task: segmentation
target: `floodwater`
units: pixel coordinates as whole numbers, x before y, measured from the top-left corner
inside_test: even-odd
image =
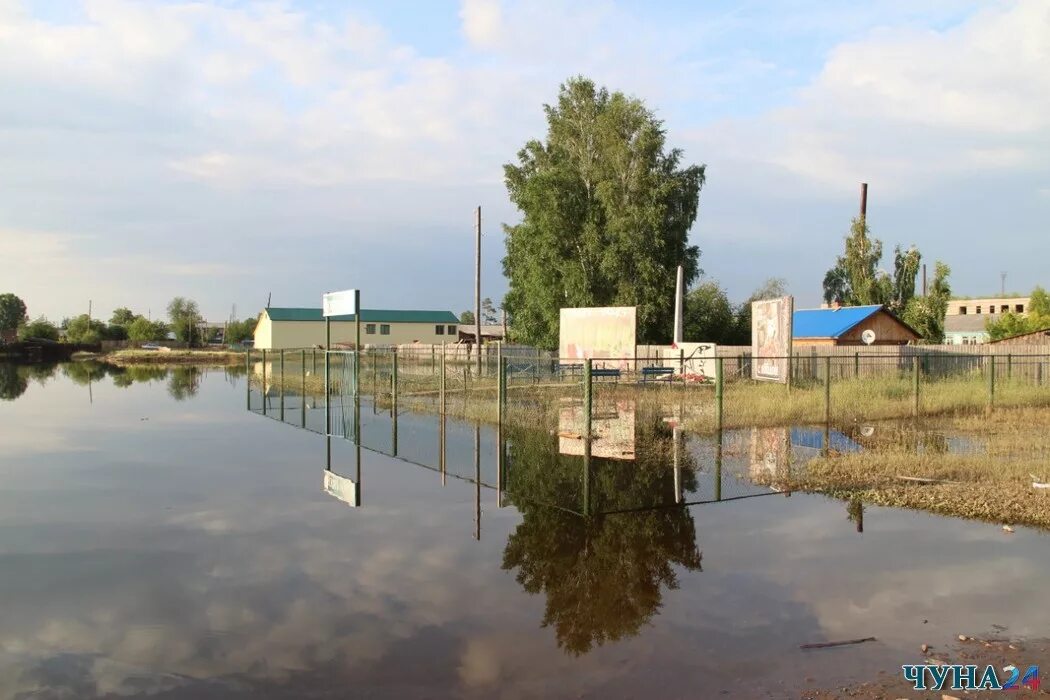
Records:
[[[360,410],[362,446],[324,437],[324,406],[288,397],[282,423],[279,402],[249,393],[240,371],[141,368],[128,373],[72,364],[55,369],[0,367],[0,698],[95,698],[796,697],[803,687],[832,687],[918,661],[920,644],[942,645],[960,634],[981,635],[1000,625],[1017,637],[1045,637],[1050,630],[1045,584],[1050,571],[1050,537],[1024,528],[1008,536],[996,525],[867,506],[860,515],[840,500],[775,490],[779,468],[804,468],[806,456],[826,446],[847,452],[859,437],[800,428],[729,433],[722,441],[680,434],[671,419],[636,416],[627,404],[602,409],[590,460],[570,430],[576,416],[565,410],[566,430],[497,431],[432,416],[400,415],[395,429],[389,414],[364,402]],[[798,645],[866,637],[877,642],[804,652]],[[354,427],[344,407],[333,410],[333,432]]]

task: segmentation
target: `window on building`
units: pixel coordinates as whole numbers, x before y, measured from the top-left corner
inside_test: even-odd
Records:
[[[435,334],[438,335],[444,335],[445,331],[445,326],[442,324],[440,324],[435,326]]]
[[[1022,304],[1017,304],[1015,307],[1015,311],[1018,313],[1024,313],[1024,305]]]
[[[965,306],[960,306],[959,309],[959,314],[962,315],[967,315],[967,307]]]
[[[365,330],[366,334],[370,335],[374,335],[376,331],[376,324],[372,323],[368,323],[370,324],[365,324]]]
[[[390,324],[380,324],[380,335],[390,335]]]
[[[979,304],[977,307],[976,305],[976,314],[979,315],[982,313],[982,308]]]
[[[455,335],[457,331],[457,327],[454,325],[448,325],[447,328],[448,335]]]
[[[1001,305],[1000,310],[1003,314],[1009,312],[1009,305]]]

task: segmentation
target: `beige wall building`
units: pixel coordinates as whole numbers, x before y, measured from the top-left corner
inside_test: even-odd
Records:
[[[949,301],[945,319],[945,344],[983,344],[989,341],[989,335],[986,330],[986,324],[997,320],[1005,313],[1027,314],[1030,301],[1029,297],[1012,297],[998,297],[955,299]]]
[[[459,325],[457,317],[448,311],[406,310],[374,310],[362,309],[361,338],[363,346],[385,346],[418,343],[435,344],[457,342]],[[255,347],[261,349],[281,349],[323,346],[325,342],[325,321],[320,308],[282,308],[270,307],[261,311],[254,335]],[[333,345],[351,345],[355,342],[356,322],[354,315],[332,316],[331,337]]]

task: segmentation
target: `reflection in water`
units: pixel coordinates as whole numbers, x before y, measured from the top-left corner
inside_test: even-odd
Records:
[[[543,626],[554,626],[558,646],[573,655],[580,655],[603,643],[634,636],[660,609],[664,589],[678,588],[675,566],[698,572],[702,565],[691,511],[675,504],[675,472],[670,468],[670,430],[656,418],[639,425],[636,458],[633,462],[593,458],[581,474],[581,461],[553,452],[547,435],[515,430],[508,441],[509,463],[506,486],[523,519],[508,539],[503,556],[503,569],[516,571],[516,580],[528,592],[547,596]],[[572,500],[586,496],[597,513],[632,510],[645,503],[649,509],[628,513],[585,516],[572,512]],[[685,490],[696,491],[696,478],[692,467],[680,474]]]
[[[203,372],[200,368],[191,366],[171,368],[167,394],[177,401],[181,401],[194,396],[198,393]]]
[[[0,399],[7,400],[14,400],[21,396],[26,390],[29,382],[19,366],[0,362]]]

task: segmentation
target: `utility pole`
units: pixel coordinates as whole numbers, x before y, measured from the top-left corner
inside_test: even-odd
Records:
[[[922,265],[922,293],[923,297],[927,297],[927,267],[924,262]]]
[[[475,216],[476,249],[475,264],[475,300],[476,360],[477,376],[480,377],[482,368],[481,349],[482,342],[481,325],[481,206],[476,207]]]
[[[88,314],[89,320],[92,316],[92,300],[89,299],[89,303]]]

